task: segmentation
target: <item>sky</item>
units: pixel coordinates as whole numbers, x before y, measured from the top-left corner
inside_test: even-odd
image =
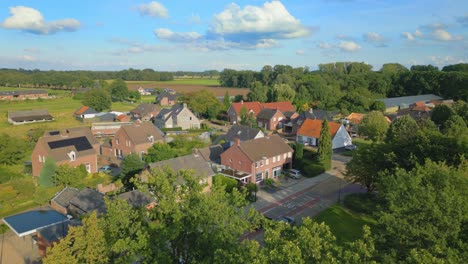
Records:
[[[417,64],[431,64],[439,67],[457,63],[468,63],[468,0],[395,0],[391,1],[367,0],[210,0],[161,0],[157,1],[91,0],[70,1],[56,0],[0,0],[0,68],[16,68],[50,70],[118,70],[131,68],[140,69],[149,68],[160,71],[195,71],[231,69],[260,71],[263,66],[280,64],[317,69],[318,64],[341,61],[355,61],[368,63],[377,71],[385,63],[400,63],[408,67]]]

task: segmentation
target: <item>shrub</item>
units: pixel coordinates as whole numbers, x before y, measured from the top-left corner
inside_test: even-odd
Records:
[[[270,178],[266,179],[265,178],[264,182],[266,186],[272,186],[274,184],[274,180]]]
[[[322,164],[317,163],[313,163],[309,161],[310,162],[304,162],[304,163],[301,169],[302,170],[302,174],[306,177],[314,177],[326,171]]]
[[[228,193],[231,193],[233,189],[237,187],[238,183],[237,180],[221,175],[215,175],[213,178],[213,185],[216,186],[224,186],[224,190]]]

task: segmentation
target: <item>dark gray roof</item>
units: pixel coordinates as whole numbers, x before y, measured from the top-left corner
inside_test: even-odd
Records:
[[[177,100],[177,97],[180,95],[170,92],[162,91],[164,92],[160,93],[157,97],[158,102],[159,101],[165,97],[169,98],[168,99],[168,100],[173,101]]]
[[[106,209],[104,199],[104,195],[96,191],[89,188],[86,188],[81,191],[70,201],[70,205],[72,205],[78,208],[87,213],[91,213],[93,211],[97,211],[98,215],[105,213]]]
[[[286,111],[282,113],[284,114],[283,115],[288,119],[289,119],[297,112],[295,111]]]
[[[423,95],[410,96],[400,97],[388,98],[380,99],[376,99],[385,103],[386,108],[397,107],[398,107],[402,106],[406,108],[413,104],[417,102],[428,102],[432,100],[439,100],[443,99],[442,97],[434,95],[435,94],[427,94]]]
[[[160,108],[158,105],[150,103],[142,103],[139,105],[134,109],[130,111],[130,113],[135,114],[137,114],[141,116],[145,116],[152,112],[157,112],[161,109]]]
[[[307,111],[305,111],[299,114],[299,117],[295,120],[300,121],[298,120],[303,121],[306,119],[320,120],[324,120],[327,119],[328,121],[332,121],[333,115],[335,115],[338,113],[336,112],[329,112],[325,110],[315,109],[310,109]]]
[[[55,196],[51,201],[53,201],[65,208],[68,207],[69,204],[71,199],[73,199],[79,192],[79,190],[71,187],[66,187]]]
[[[431,112],[429,111],[420,111],[407,108],[405,109],[400,109],[394,117],[394,119],[397,119],[405,115],[409,115],[411,117],[416,121],[419,121],[424,118],[430,118],[431,116]],[[391,117],[390,119],[392,120]]]
[[[257,119],[269,120],[280,110],[274,109],[264,108],[259,113],[258,112]]]
[[[148,164],[151,169],[162,168],[167,166],[172,169],[176,172],[182,170],[194,170],[194,175],[200,177],[207,177],[212,176],[215,174],[211,168],[202,156],[198,155],[191,154],[189,155],[183,156],[167,160],[157,162]]]
[[[155,200],[149,197],[145,194],[138,190],[134,190],[132,191],[126,192],[118,195],[117,197],[121,199],[126,200],[131,206],[135,208],[140,207],[144,207],[153,202]]]
[[[234,124],[229,130],[226,135],[224,135],[222,139],[223,139],[227,142],[233,142],[235,138],[239,138],[241,141],[245,141],[250,140],[255,138],[255,137],[261,130],[256,128],[252,128],[245,126]]]
[[[76,226],[81,225],[81,221],[77,219],[73,219],[68,221],[60,223],[40,229],[38,232],[43,239],[50,243],[52,243],[60,240],[67,236],[68,232],[70,226]]]
[[[17,90],[13,91],[0,91],[0,95],[19,95],[36,94],[47,94],[49,93],[45,90]]]
[[[46,109],[41,109],[37,110],[17,111],[9,111],[8,113],[8,117],[12,120],[16,122],[32,121],[39,120],[53,120],[53,118]]]
[[[100,122],[110,122],[114,121],[116,116],[114,115],[116,114],[110,113],[103,113],[103,114],[98,116]]]
[[[206,162],[220,163],[220,154],[224,152],[224,148],[220,145],[213,145],[211,146],[199,149],[194,150],[196,154],[197,154],[201,155]]]
[[[156,117],[156,119],[164,120],[165,121],[172,117],[174,115],[178,115],[180,112],[184,107],[184,105],[176,104],[169,109],[167,108],[163,108]]]

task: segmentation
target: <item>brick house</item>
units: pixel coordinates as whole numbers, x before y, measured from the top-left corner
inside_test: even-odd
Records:
[[[274,109],[278,110],[283,113],[290,111],[295,111],[295,107],[289,101],[275,102],[268,103],[252,102],[244,102],[243,101],[236,103],[232,103],[227,112],[229,121],[233,124],[240,121],[240,115],[242,108],[246,108],[247,112],[255,117],[260,113],[262,109]]]
[[[79,127],[56,131],[47,131],[38,141],[31,155],[32,165],[32,173],[36,178],[40,173],[47,157],[54,160],[57,165],[68,164],[73,167],[76,167],[80,165],[85,165],[86,169],[89,173],[93,173],[97,172],[97,156],[99,152],[99,144],[92,134],[90,129],[86,127]]]
[[[149,103],[142,103],[139,105],[134,109],[130,111],[131,116],[135,119],[138,119],[142,121],[149,121],[153,118],[157,116],[161,109],[158,105]]]
[[[292,168],[292,158],[293,150],[282,138],[277,135],[270,135],[262,138],[241,142],[238,139],[233,146],[221,154],[221,164],[234,170],[246,173],[251,176],[242,178],[243,183],[259,183],[266,179],[274,179],[280,175],[283,169],[288,169]],[[229,177],[231,175],[225,175]]]
[[[200,121],[190,110],[185,103],[182,105],[175,105],[169,109],[162,109],[154,121],[155,125],[160,128],[172,128],[179,127],[183,129],[196,129],[200,128]]]
[[[164,136],[163,132],[158,129],[153,123],[149,122],[137,122],[134,124],[121,126],[117,132],[111,142],[111,146],[113,154],[118,157],[124,157],[132,153],[136,154],[140,156],[145,153],[147,153],[147,150],[154,144],[158,142],[164,142]]]
[[[20,100],[31,99],[48,98],[48,92],[45,90],[17,90],[13,91],[0,91],[0,100]]]
[[[282,127],[282,122],[286,122],[286,118],[284,114],[280,111],[276,109],[263,108],[257,116],[257,121],[258,127],[260,127],[269,130],[275,130]]]
[[[237,124],[234,124],[228,131],[225,135],[222,135],[217,138],[213,143],[214,144],[221,144],[224,146],[228,146],[225,148],[232,146],[234,141],[237,137],[241,142],[258,138],[264,137],[264,134],[260,129],[256,128],[252,128],[250,127]]]
[[[52,198],[50,202],[50,206],[61,214],[66,215],[68,214],[68,206],[70,205],[70,201],[77,195],[78,195],[79,191],[78,189],[70,187],[65,187],[65,188]]]
[[[162,106],[172,106],[176,104],[177,104],[179,95],[174,92],[169,92],[163,91],[163,92],[159,94],[156,98],[156,103],[157,103]]]

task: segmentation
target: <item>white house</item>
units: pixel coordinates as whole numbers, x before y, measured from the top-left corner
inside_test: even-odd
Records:
[[[307,145],[316,146],[318,145],[318,141],[320,137],[320,133],[322,128],[322,120],[318,120],[306,119],[301,126],[297,132],[296,141]],[[343,125],[335,122],[329,122],[329,129],[332,139],[332,149],[341,148],[352,144],[352,140],[348,133]]]

